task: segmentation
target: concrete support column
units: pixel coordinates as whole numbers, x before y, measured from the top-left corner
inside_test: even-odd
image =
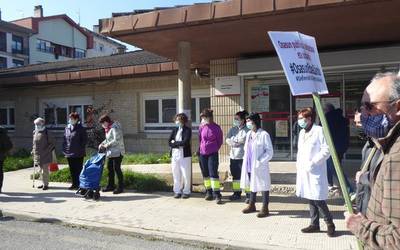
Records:
[[[190,121],[192,120],[191,115],[191,46],[189,42],[182,41],[178,43],[178,103],[178,113],[184,113],[188,116]]]

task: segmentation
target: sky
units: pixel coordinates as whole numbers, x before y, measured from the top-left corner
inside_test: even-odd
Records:
[[[47,16],[61,14],[66,14],[71,18],[82,26],[92,30],[93,25],[98,24],[99,19],[111,17],[112,12],[128,12],[137,9],[152,9],[156,7],[171,7],[176,5],[180,5],[207,2],[211,2],[211,0],[0,0],[0,5],[2,20],[9,21],[27,17],[33,16],[33,10],[35,5],[42,5],[43,7],[44,16]],[[129,51],[135,47],[129,46]]]

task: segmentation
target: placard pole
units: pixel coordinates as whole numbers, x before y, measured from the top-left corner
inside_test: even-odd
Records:
[[[333,141],[324,112],[322,106],[319,94],[314,92],[312,95],[319,118],[321,122],[325,138],[329,147],[329,149],[337,175],[342,193],[343,197],[345,201],[347,210],[350,214],[354,213],[351,201],[346,184],[342,169]],[[362,243],[357,240],[359,250],[363,249]]]

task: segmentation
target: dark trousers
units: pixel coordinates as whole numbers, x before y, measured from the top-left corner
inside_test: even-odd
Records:
[[[263,205],[264,205],[268,206],[269,202],[269,198],[270,192],[268,191],[262,191],[262,201]],[[251,192],[250,195],[250,201],[255,203],[256,202],[256,198],[257,194],[256,192]]]
[[[243,160],[241,159],[230,159],[230,169],[233,179],[233,191],[236,193],[241,193],[240,185],[241,173],[242,166]]]
[[[327,161],[327,172],[328,182],[329,186],[333,186],[333,177],[335,177],[338,181],[338,177],[334,166],[332,157],[329,157]],[[349,194],[350,193],[354,192],[354,189],[347,176],[343,173],[344,177]],[[338,154],[339,160],[341,163],[343,156],[343,154]]]
[[[4,159],[0,159],[0,193],[3,185],[3,180],[4,176],[3,169]]]
[[[215,182],[219,187],[219,175],[218,171],[219,163],[219,158],[218,153],[219,152],[208,155],[200,155],[200,165],[202,174],[204,179],[208,179],[207,178],[211,179],[211,182]],[[215,194],[220,194],[219,188],[213,187],[213,190]]]
[[[241,178],[241,172],[243,160],[241,159],[230,159],[230,170],[234,181],[235,180],[240,180]]]
[[[319,226],[319,222],[320,212],[324,220],[327,224],[332,224],[333,222],[332,216],[328,208],[327,204],[325,200],[309,200],[310,212],[311,221],[311,225],[315,226]]]
[[[109,157],[107,166],[108,170],[108,187],[113,188],[115,188],[115,173],[117,174],[118,182],[118,189],[119,189],[123,190],[124,186],[123,185],[123,174],[121,169],[121,165],[123,157],[121,154],[119,157],[110,158]]]
[[[83,157],[75,157],[71,158],[67,158],[72,182],[72,186],[77,187],[79,187],[80,184],[79,177],[83,167]]]

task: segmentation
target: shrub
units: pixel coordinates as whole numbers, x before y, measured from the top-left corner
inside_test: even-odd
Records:
[[[139,192],[145,192],[166,191],[170,191],[171,187],[163,180],[151,174],[147,174],[137,173],[132,171],[126,170],[124,173],[124,185],[126,189],[131,189],[135,190]],[[70,172],[68,168],[65,168],[50,174],[50,182],[71,182]],[[101,181],[101,186],[106,186],[108,181],[108,170],[104,169]]]
[[[33,161],[32,157],[28,156],[30,157],[6,157],[3,168],[4,172],[14,171],[22,169],[29,168],[33,166]]]

